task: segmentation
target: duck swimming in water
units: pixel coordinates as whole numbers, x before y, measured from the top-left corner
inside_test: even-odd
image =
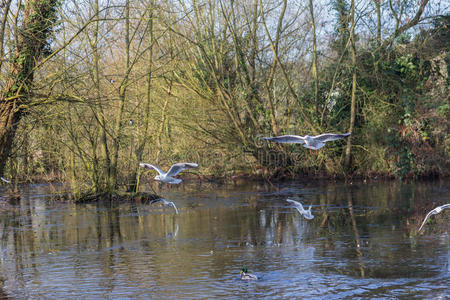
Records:
[[[255,280],[259,278],[255,275],[249,274],[247,268],[245,267],[241,270],[240,275],[240,279],[243,280]]]

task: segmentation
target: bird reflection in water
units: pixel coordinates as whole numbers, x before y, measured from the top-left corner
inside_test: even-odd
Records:
[[[178,214],[178,210],[175,204],[171,201],[167,201],[167,200],[163,198],[160,198],[150,201],[151,206],[152,205],[156,203],[160,203],[164,205],[173,207],[175,210],[176,214]]]
[[[308,210],[306,210],[304,209],[302,204],[301,203],[290,199],[286,199],[286,201],[292,203],[299,213],[305,217],[303,218],[310,220],[314,218],[311,211],[312,206],[309,206]]]

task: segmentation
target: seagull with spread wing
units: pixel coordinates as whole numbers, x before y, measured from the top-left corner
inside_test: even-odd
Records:
[[[148,169],[155,170],[160,174],[156,175],[154,179],[165,183],[174,184],[178,184],[182,182],[182,181],[183,180],[179,179],[172,177],[175,176],[185,169],[196,168],[198,167],[198,164],[194,163],[177,163],[171,166],[171,167],[167,173],[166,173],[157,167],[153,165],[146,163],[140,163],[139,166],[143,167]]]
[[[279,143],[296,143],[303,144],[303,147],[315,150],[322,148],[326,142],[332,141],[344,138],[350,135],[352,133],[336,134],[330,133],[321,134],[316,136],[311,136],[307,135],[303,136],[295,135],[287,135],[272,137],[262,137],[267,140]]]
[[[427,214],[418,231],[421,231],[422,228],[426,222],[428,218],[432,215],[434,215],[440,213],[443,209],[448,208],[450,208],[450,203],[440,206],[437,207],[432,210]]]

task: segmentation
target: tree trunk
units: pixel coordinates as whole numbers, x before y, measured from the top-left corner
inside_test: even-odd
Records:
[[[337,40],[338,46],[338,52],[339,56],[343,55],[346,51],[346,46],[347,40],[349,36],[349,26],[348,9],[346,6],[346,1],[344,0],[336,0],[335,7],[336,10],[338,15],[338,42]]]
[[[104,154],[105,165],[101,167],[101,165],[97,156],[97,140],[92,140],[93,165],[92,176],[96,179],[93,179],[93,192],[95,193],[103,190],[103,185],[105,181],[107,182],[111,176],[111,161],[107,138],[105,114],[103,108],[101,98],[100,75],[100,55],[98,49],[99,27],[99,20],[96,20],[93,34],[93,39],[91,43],[93,60],[93,67],[92,72],[95,89],[96,100],[100,115],[96,117],[97,121],[100,125],[98,130],[101,137],[101,144]],[[96,0],[94,4],[95,14],[98,18],[99,14],[99,0]],[[106,179],[100,180],[101,172],[102,167],[106,170]],[[97,114],[94,109],[92,113]]]
[[[351,44],[352,69],[352,84],[351,101],[350,124],[349,128],[349,132],[352,133],[354,127],[356,112],[356,87],[357,89],[356,82],[357,78],[356,69],[356,49],[354,33],[355,25],[355,5],[354,0],[352,0],[351,5],[351,19],[352,25],[350,34]],[[352,136],[350,135],[347,139],[347,143],[345,159],[345,166],[348,171],[351,165],[351,156]]]
[[[157,151],[156,156],[156,163],[159,163],[161,150],[162,150],[162,135],[164,131],[164,127],[166,123],[167,116],[166,112],[169,100],[171,98],[172,92],[171,94],[172,85],[172,81],[171,81],[167,90],[168,95],[164,103],[161,115],[161,118],[159,130],[157,134],[156,141],[156,147]]]
[[[0,174],[3,174],[4,168],[9,155],[18,124],[21,118],[26,112],[27,107],[31,100],[32,84],[36,63],[39,59],[46,45],[47,40],[51,33],[51,29],[56,19],[56,12],[57,0],[51,0],[45,1],[36,0],[27,2],[25,7],[22,24],[18,30],[18,37],[14,53],[9,66],[10,71],[9,78],[1,93],[0,100]]]
[[[6,26],[12,0],[7,0],[4,4],[4,8],[3,17],[1,21],[0,32],[0,72],[2,69],[2,67],[4,59],[4,43]]]
[[[274,43],[274,51],[275,53],[272,64],[266,84],[267,91],[268,97],[268,102],[272,128],[272,132],[275,136],[278,135],[280,131],[278,125],[276,118],[276,113],[274,101],[273,96],[273,82],[274,76],[276,71],[277,61],[276,57],[278,56],[279,43],[282,30],[282,26],[285,13],[287,6],[287,0],[283,0],[283,4],[278,21],[276,35]],[[261,8],[262,10],[262,3]]]
[[[141,140],[136,150],[136,159],[138,163],[142,161],[144,149],[149,138],[148,134],[150,122],[150,108],[152,97],[151,99],[152,82],[153,60],[153,45],[154,41],[153,26],[153,20],[154,0],[151,0],[149,6],[150,4],[149,13],[149,21],[148,25],[149,29],[149,50],[147,82],[146,101],[145,105],[144,126],[144,131],[142,135]],[[139,181],[140,177],[139,175],[138,166],[137,165],[132,178],[136,179],[135,180],[130,187],[130,191],[139,192]]]
[[[17,107],[16,101],[8,102],[2,99],[2,101],[0,104],[0,174],[2,174],[10,152],[12,143],[14,138],[17,127],[19,121],[21,116],[21,112]]]
[[[125,55],[125,75],[121,83],[119,94],[119,104],[118,109],[116,112],[115,130],[114,131],[115,133],[113,145],[112,166],[112,175],[109,179],[108,185],[108,189],[112,190],[116,188],[117,183],[118,171],[118,164],[120,145],[120,140],[121,140],[123,124],[122,125],[124,111],[127,92],[129,75],[130,71],[130,4],[129,0],[127,0],[125,6],[125,48],[126,46]]]
[[[104,158],[104,164],[103,168],[106,172],[106,177],[102,182],[102,186],[97,187],[97,190],[105,190],[105,185],[107,186],[113,181],[112,176],[112,163],[110,146],[108,141],[107,124],[105,110],[103,106],[103,102],[101,98],[102,93],[100,83],[100,54],[98,50],[99,28],[99,20],[97,19],[95,23],[94,32],[94,39],[92,43],[93,57],[94,66],[93,73],[96,94],[97,104],[99,112],[99,117],[98,115],[97,120],[100,126],[99,128]],[[99,7],[100,7],[99,0],[96,0],[95,5],[95,14],[98,18],[100,14]],[[93,113],[97,114],[96,112]]]
[[[319,107],[318,86],[318,77],[317,56],[317,52],[316,33],[316,29],[314,15],[313,1],[311,0],[309,1],[309,5],[311,18],[312,34],[313,40],[312,73],[314,84],[314,91],[315,111],[317,119],[319,119]]]
[[[381,47],[381,4],[381,0],[374,0],[375,6],[376,6],[377,22],[377,46],[378,48]]]

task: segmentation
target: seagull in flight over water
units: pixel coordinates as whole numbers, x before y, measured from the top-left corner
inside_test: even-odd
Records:
[[[179,179],[172,177],[175,176],[185,169],[196,168],[198,167],[198,164],[194,163],[177,163],[171,166],[171,167],[167,173],[166,173],[157,167],[153,165],[146,163],[140,163],[139,166],[143,167],[148,169],[155,170],[160,174],[156,175],[154,179],[165,183],[174,184],[178,184],[182,182],[182,181],[183,180]]]
[[[332,141],[344,138],[352,134],[351,133],[337,134],[329,133],[326,133],[315,136],[311,136],[307,135],[303,136],[295,135],[287,135],[272,137],[262,137],[267,140],[279,143],[294,143],[303,144],[303,147],[310,149],[317,150],[324,147],[326,142]]]
[[[432,215],[434,215],[440,213],[443,209],[448,208],[450,208],[450,203],[440,206],[437,207],[432,210],[427,214],[418,231],[420,231],[426,222],[428,218]]]
[[[311,210],[312,206],[310,205],[308,209],[309,210],[306,210],[304,209],[302,204],[301,203],[290,199],[286,199],[286,201],[294,204],[296,209],[297,209],[299,213],[305,217],[306,219],[310,220],[314,218],[314,217],[311,212]]]
[[[178,210],[175,204],[171,201],[167,201],[167,200],[163,198],[160,198],[150,201],[150,204],[161,203],[164,205],[173,207],[175,210],[176,214],[178,214]]]

